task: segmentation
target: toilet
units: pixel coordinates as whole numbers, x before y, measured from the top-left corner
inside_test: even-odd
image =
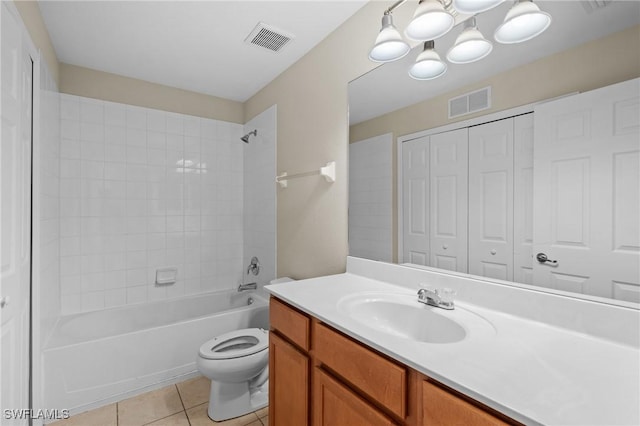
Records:
[[[244,415],[264,407],[268,404],[268,353],[269,331],[259,328],[248,328],[233,331],[219,335],[201,345],[199,351],[196,364],[199,371],[211,381],[208,415],[213,421],[221,421]],[[270,282],[274,284],[293,280],[286,278],[281,278]]]
[[[268,331],[257,328],[248,328],[234,331],[220,335],[206,342],[200,347],[197,362],[197,368],[205,376],[211,380],[211,385],[208,412],[209,417],[217,422],[240,416],[264,407],[268,404]]]

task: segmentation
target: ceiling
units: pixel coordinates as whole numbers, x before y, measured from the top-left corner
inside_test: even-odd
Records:
[[[248,99],[304,55],[364,5],[367,0],[359,0],[219,1],[41,1],[40,9],[58,58],[62,62],[242,102]],[[294,36],[293,40],[277,52],[245,43],[245,39],[260,21]]]
[[[477,16],[478,27],[487,39],[493,42],[493,51],[489,56],[475,63],[463,65],[448,64],[447,73],[442,77],[428,81],[417,81],[408,76],[408,71],[423,46],[418,45],[403,59],[380,66],[349,84],[349,121],[353,125],[448,92],[510,69],[611,34],[640,23],[640,0],[609,1],[606,7],[587,13],[586,1],[568,0],[558,0],[550,1],[536,0],[536,4],[543,10],[551,14],[553,19],[550,27],[541,35],[527,42],[513,45],[504,45],[493,41],[493,33],[503,19],[513,2],[508,0],[496,8]],[[435,48],[443,59],[460,32],[460,28],[456,27],[435,42]],[[407,1],[402,7],[416,7]],[[598,58],[594,57],[593,66],[598,67]],[[377,21],[370,25],[380,25]]]

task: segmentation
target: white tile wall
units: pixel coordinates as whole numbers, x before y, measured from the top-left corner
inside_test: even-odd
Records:
[[[60,100],[60,130],[61,134],[60,161],[60,254],[61,314],[101,309],[235,287],[242,277],[243,223],[243,162],[242,125],[63,94]],[[178,268],[178,282],[168,286],[155,285],[155,269],[170,266]]]
[[[349,256],[391,262],[393,257],[392,248],[392,135],[391,133],[349,144],[349,216],[348,220],[349,236]]]
[[[272,106],[244,125],[244,134],[257,129],[258,133],[256,137],[251,136],[248,144],[244,144],[244,174],[245,178],[244,193],[244,266],[244,282],[257,282],[261,285],[267,284],[276,277],[276,186],[275,182],[276,170],[276,106]],[[258,276],[246,275],[246,268],[253,256],[257,256],[260,261],[261,269]]]
[[[52,77],[41,61],[40,66],[39,120],[39,137],[35,139],[36,146],[34,152],[38,157],[34,159],[34,166],[38,168],[38,182],[34,182],[38,192],[37,204],[34,203],[34,218],[39,218],[39,234],[34,234],[34,247],[38,252],[34,251],[34,261],[37,255],[39,259],[39,282],[34,290],[39,300],[34,300],[34,307],[39,310],[40,328],[38,332],[43,342],[55,324],[60,312],[60,201],[59,194],[60,180],[60,115],[59,94]]]

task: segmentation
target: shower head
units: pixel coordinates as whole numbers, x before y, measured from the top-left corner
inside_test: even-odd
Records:
[[[250,142],[249,141],[249,137],[252,136],[250,135],[257,136],[257,129],[256,129],[241,137],[241,140],[246,143]]]

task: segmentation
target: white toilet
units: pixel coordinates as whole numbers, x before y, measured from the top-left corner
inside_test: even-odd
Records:
[[[206,342],[200,347],[197,362],[197,368],[205,376],[211,380],[211,387],[208,412],[209,417],[215,421],[221,421],[246,414],[264,407],[268,404],[268,354],[269,332],[260,328],[247,328],[226,333],[218,336]],[[290,278],[284,277],[270,281],[270,284],[294,281]]]
[[[233,331],[216,337],[206,342],[200,347],[197,362],[197,368],[205,376],[211,380],[211,388],[208,412],[209,417],[217,422],[240,416],[264,407],[268,404],[268,331],[257,328],[250,328]]]

